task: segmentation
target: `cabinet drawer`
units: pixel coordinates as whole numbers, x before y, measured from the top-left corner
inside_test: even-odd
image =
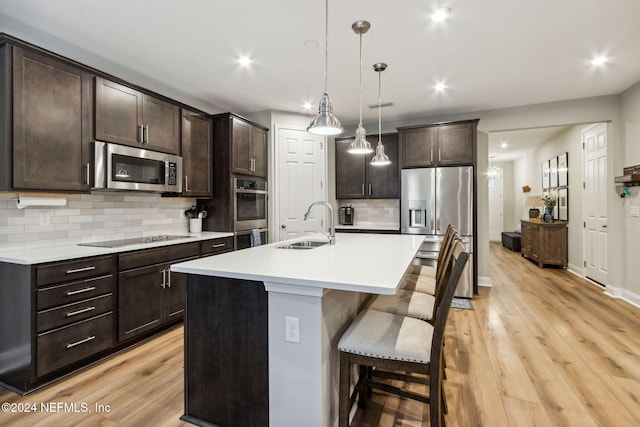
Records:
[[[37,294],[37,309],[42,310],[65,304],[69,304],[115,291],[115,275],[108,275],[65,284],[38,289]]]
[[[231,251],[233,250],[233,237],[228,237],[219,239],[204,241],[200,243],[201,255],[206,256]]]
[[[114,320],[113,311],[103,315],[80,322],[46,333],[37,335],[37,360],[36,375],[40,377],[53,371],[81,360],[99,352],[114,346]]]
[[[200,245],[198,241],[191,243],[148,249],[126,253],[119,255],[119,270],[121,271],[157,264],[165,263],[186,258],[198,257],[200,253]]]
[[[75,322],[87,319],[114,310],[114,302],[113,293],[103,295],[78,302],[38,312],[37,317],[37,330],[40,332],[59,327]]]
[[[37,285],[42,286],[50,284],[63,282],[113,273],[114,264],[112,256],[89,258],[58,263],[37,267]]]

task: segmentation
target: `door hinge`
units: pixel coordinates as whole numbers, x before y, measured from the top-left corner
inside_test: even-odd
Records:
[[[582,146],[583,151],[585,148],[585,144],[583,141]]]
[[[320,188],[323,189],[323,180],[321,180],[320,183]]]
[[[586,182],[583,182],[583,189],[586,189]]]
[[[583,222],[583,228],[586,228],[586,222]]]
[[[322,142],[320,142],[320,149],[322,150],[324,147],[324,143]]]
[[[586,267],[586,261],[583,261],[583,267]]]

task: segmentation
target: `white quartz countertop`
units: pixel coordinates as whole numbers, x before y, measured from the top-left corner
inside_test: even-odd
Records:
[[[387,225],[381,224],[362,224],[356,223],[353,225],[336,225],[336,230],[372,230],[391,231],[395,231],[400,232],[400,226]]]
[[[73,245],[43,247],[41,248],[9,249],[0,249],[0,262],[29,265],[50,262],[68,260],[79,258],[126,252],[136,250],[173,245],[233,236],[232,232],[203,232],[199,234],[191,234],[187,233],[183,234],[187,238],[154,242],[123,246],[115,248],[108,248]]]
[[[334,245],[326,245],[310,249],[283,249],[278,247],[284,244],[302,240],[326,241],[325,237],[319,233],[305,237],[242,250],[175,264],[170,267],[172,271],[190,274],[244,279],[276,284],[293,285],[300,287],[343,290],[382,294],[394,294],[400,280],[406,271],[423,241],[423,235],[337,233]]]

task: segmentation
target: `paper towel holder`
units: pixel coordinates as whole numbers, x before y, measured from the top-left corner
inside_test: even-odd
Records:
[[[30,206],[53,207],[66,206],[67,202],[66,197],[54,197],[38,196],[24,197],[21,201],[20,194],[18,191],[13,199],[16,203],[18,209],[22,209],[26,208]]]

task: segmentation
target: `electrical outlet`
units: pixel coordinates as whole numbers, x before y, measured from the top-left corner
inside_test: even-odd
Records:
[[[46,211],[41,211],[39,214],[39,225],[42,226],[47,226],[51,225],[51,222],[50,213]]]
[[[285,341],[287,342],[300,343],[300,333],[299,318],[286,316],[285,319]]]

